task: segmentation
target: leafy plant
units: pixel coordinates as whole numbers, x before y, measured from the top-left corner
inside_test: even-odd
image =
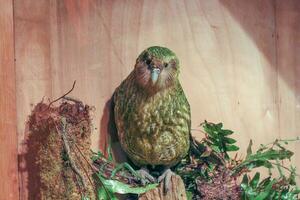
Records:
[[[194,141],[192,143],[191,152],[188,158],[184,159],[175,169],[185,182],[187,193],[190,199],[231,199],[254,200],[285,199],[290,200],[299,199],[299,195],[300,191],[296,185],[295,178],[297,175],[293,167],[288,168],[282,164],[282,160],[289,160],[294,154],[284,146],[289,142],[298,141],[299,138],[288,140],[276,140],[273,142],[265,145],[261,145],[254,153],[252,150],[252,141],[251,139],[247,149],[247,156],[243,159],[238,159],[237,153],[232,158],[228,152],[236,151],[240,148],[235,145],[236,140],[231,137],[234,131],[224,129],[222,123],[215,124],[205,121],[201,125],[203,129],[204,137],[200,142]],[[251,180],[248,175],[253,169],[262,167],[268,169],[277,168],[280,176],[278,177],[269,176],[261,180],[261,175],[258,171]],[[239,177],[243,177],[242,182],[239,182]],[[290,174],[287,178],[284,171]]]
[[[110,146],[109,146],[107,151],[108,153],[107,159],[101,152],[93,153],[92,158],[94,165],[97,169],[93,176],[96,183],[97,197],[100,200],[118,200],[116,194],[141,194],[153,189],[157,187],[158,184],[141,185],[142,179],[139,175],[128,163],[124,163],[118,164],[114,162],[112,152]]]
[[[269,169],[279,165],[281,165],[277,162],[275,163],[272,161],[277,161],[282,160],[289,159],[293,156],[293,152],[290,151],[285,148],[280,144],[281,140],[275,140],[275,142],[270,145],[261,145],[259,149],[254,153],[252,153],[252,142],[251,140],[248,146],[246,158],[232,169],[234,174],[241,172],[241,171],[246,169],[251,170],[258,167],[265,167]]]
[[[241,186],[243,193],[242,191],[241,199],[248,200],[261,200],[265,199],[284,200],[296,200],[298,199],[298,195],[300,192],[300,190],[295,187],[295,182],[291,182],[291,179],[286,179],[286,177],[275,178],[271,178],[270,176],[262,180],[260,180],[260,174],[258,171],[253,177],[252,179],[249,179],[247,175],[245,174],[242,181]],[[292,173],[291,172],[291,174],[293,180],[296,176]]]
[[[227,161],[229,158],[228,152],[232,151],[236,151],[239,150],[239,147],[235,146],[236,140],[228,136],[233,134],[233,131],[225,129],[221,129],[223,128],[223,124],[221,123],[215,124],[205,121],[202,125],[207,135],[203,141],[204,143],[205,144],[217,153],[220,153]],[[202,157],[204,156],[203,154]]]
[[[253,154],[251,149],[252,143],[251,140],[248,147],[248,151],[245,160],[238,165],[233,169],[233,175],[241,171],[239,170],[245,169],[252,170],[253,168],[262,167],[268,168],[268,169],[276,167],[278,170],[280,177],[272,177],[270,176],[260,181],[260,174],[258,171],[250,181],[246,173],[241,184],[242,191],[242,199],[249,200],[256,199],[254,200],[268,199],[281,200],[285,199],[290,200],[294,200],[298,199],[298,195],[300,192],[296,185],[296,169],[292,167],[288,168],[280,164],[280,160],[289,159],[292,157],[293,153],[285,148],[282,144],[288,144],[286,140],[275,140],[274,142],[266,145],[261,145],[259,149]],[[288,178],[282,170],[286,170],[290,173]]]
[[[233,156],[228,152],[233,152],[240,149],[236,144],[236,140],[232,138],[233,131],[224,128],[222,123],[215,124],[206,121],[200,125],[203,127],[204,138],[200,141],[192,140],[190,154],[184,159],[174,168],[175,172],[181,176],[185,184],[186,188],[187,198],[191,200],[198,199],[209,200],[213,199],[252,200],[267,200],[271,199],[278,200],[295,200],[299,199],[300,190],[298,188],[295,180],[297,175],[294,167],[288,168],[282,164],[282,160],[289,160],[294,154],[284,146],[290,142],[299,140],[299,138],[288,140],[276,140],[273,142],[265,145],[261,145],[255,152],[252,149],[253,142],[250,140],[245,158],[238,159],[237,153]],[[93,153],[92,160],[97,170],[94,174],[98,198],[102,200],[110,199],[114,200],[117,199],[116,194],[140,194],[155,188],[158,184],[141,185],[142,180],[138,173],[127,163],[116,164],[113,158],[111,151],[109,146],[107,159],[101,152]],[[255,168],[277,169],[279,173],[279,177],[275,177],[271,174],[267,177],[261,179],[261,175],[258,171],[252,178],[248,174]],[[241,182],[239,177],[243,177]]]

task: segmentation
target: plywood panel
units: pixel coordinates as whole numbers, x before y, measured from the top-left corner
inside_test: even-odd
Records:
[[[137,55],[145,48],[152,45],[160,45],[167,46],[177,52],[182,64],[182,74],[181,79],[193,109],[193,127],[205,119],[213,121],[223,121],[229,127],[245,133],[241,138],[254,138],[255,134],[264,132],[264,137],[268,140],[272,139],[278,132],[278,117],[276,102],[277,94],[276,90],[277,72],[275,65],[274,12],[273,1],[246,3],[239,3],[235,0],[230,3],[221,3],[217,1],[192,1],[186,2],[160,1],[155,4],[148,2],[132,1],[128,2],[120,1],[115,2],[97,1],[52,1],[49,6],[49,10],[41,13],[48,21],[40,25],[45,33],[39,36],[45,38],[45,43],[38,43],[47,50],[44,62],[51,63],[50,67],[38,68],[43,71],[46,77],[45,84],[51,80],[50,88],[53,96],[58,96],[68,89],[76,78],[77,86],[73,94],[86,102],[96,106],[95,121],[97,126],[105,104],[116,87],[129,73],[132,69]],[[266,123],[257,123],[254,119],[263,119]],[[96,148],[98,139],[95,133],[94,146]],[[255,35],[247,31],[256,29]],[[254,11],[257,17],[253,17]]]
[[[44,97],[47,102],[47,98],[51,98],[51,86],[52,82],[50,70],[50,48],[49,5],[49,1],[42,0],[44,1],[14,1],[15,44],[16,68],[17,109],[17,126],[19,142],[19,155],[20,199],[37,199],[37,194],[36,190],[39,186],[37,170],[35,167],[33,155],[28,155],[28,149],[26,140],[28,128],[26,124],[27,120],[27,116],[31,113],[32,105],[40,102]]]
[[[299,7],[296,0],[289,0],[287,4],[273,0],[261,1],[257,0],[249,1],[234,0],[230,1],[202,0],[177,1],[173,0],[161,1],[89,1],[53,0],[29,1],[15,0],[15,17],[17,96],[19,144],[21,145],[26,137],[26,117],[30,112],[31,104],[35,104],[45,96],[51,98],[59,97],[72,86],[73,81],[78,80],[72,95],[95,107],[93,122],[95,128],[93,132],[93,148],[105,149],[108,115],[107,103],[114,90],[132,69],[137,55],[144,49],[153,45],[167,46],[176,52],[181,62],[181,82],[192,108],[193,129],[204,119],[215,122],[224,122],[225,126],[238,132],[236,136],[244,152],[250,138],[256,143],[270,142],[277,137],[293,136],[297,134],[299,120],[299,85],[297,79],[299,61],[297,57],[299,53],[299,18]],[[23,176],[22,188],[27,189],[26,175]],[[192,132],[198,139],[203,136],[198,132]],[[27,170],[26,163],[21,162],[21,169]],[[291,54],[288,49],[294,49]],[[19,153],[24,153],[21,147]],[[276,31],[279,36],[276,40]]]
[[[0,175],[1,179],[0,184],[0,200],[14,200],[19,198],[18,185],[17,156],[17,145],[16,122],[16,103],[15,76],[14,57],[13,24],[13,2],[10,0],[0,0],[0,71],[0,140]]]
[[[187,25],[188,34],[186,38],[192,38],[189,40],[183,40],[182,44],[177,47],[179,52],[185,52],[181,55],[183,68],[182,79],[183,84],[192,106],[192,115],[194,127],[205,119],[216,122],[221,121],[229,128],[237,131],[237,137],[242,147],[246,147],[250,138],[254,138],[254,142],[263,142],[261,138],[257,138],[258,133],[262,135],[265,141],[272,140],[278,133],[276,126],[278,122],[276,104],[276,70],[272,67],[275,63],[275,42],[272,36],[274,33],[274,10],[272,1],[197,1],[186,3],[186,15]],[[262,41],[265,45],[262,52],[260,45]],[[247,30],[257,30],[253,34]],[[264,123],[258,123],[258,121],[264,121]],[[186,47],[190,47],[183,50],[181,50]]]
[[[295,138],[296,136],[300,137],[300,71],[300,6],[299,1],[294,0],[282,1],[277,0],[276,3],[276,24],[277,40],[276,44],[277,54],[278,75],[278,79],[279,121],[279,132],[281,138]],[[299,170],[300,166],[300,147],[299,143],[290,143],[296,155],[292,160]],[[297,180],[300,184],[300,179]]]

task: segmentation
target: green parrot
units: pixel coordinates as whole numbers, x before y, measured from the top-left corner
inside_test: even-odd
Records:
[[[114,116],[120,143],[122,148],[133,163],[141,168],[140,173],[143,177],[151,181],[156,180],[148,172],[149,167],[163,166],[163,171],[161,175],[158,179],[159,182],[164,180],[165,187],[166,191],[173,173],[169,168],[175,165],[183,158],[187,155],[190,145],[191,119],[190,110],[190,106],[185,95],[178,78],[180,69],[178,57],[168,48],[157,46],[146,48],[138,57],[134,69],[116,90],[113,97],[114,105]]]

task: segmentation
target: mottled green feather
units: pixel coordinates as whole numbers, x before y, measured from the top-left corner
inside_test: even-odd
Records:
[[[168,61],[172,59],[175,59],[178,65],[179,63],[179,61],[177,57],[174,52],[173,52],[169,49],[164,47],[154,46],[148,48],[140,54],[139,59],[143,59],[142,56],[146,56],[150,55],[159,59],[163,60]]]
[[[114,96],[114,110],[119,139],[122,147],[132,161],[138,166],[149,165],[155,166],[157,165],[172,166],[178,163],[183,157],[187,155],[190,143],[190,107],[177,77],[173,85],[163,90],[151,95],[145,90],[137,85],[134,70],[121,84],[116,90]],[[172,52],[168,52],[164,49],[157,50],[157,46],[146,50],[152,52],[152,56],[154,55],[158,58],[164,59],[169,56],[171,59],[177,56]]]

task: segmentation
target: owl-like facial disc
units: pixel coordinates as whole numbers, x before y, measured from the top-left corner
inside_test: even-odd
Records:
[[[174,53],[170,49],[163,47],[155,46],[147,49],[141,53],[137,59],[134,71],[135,73],[135,78],[138,84],[147,91],[151,93],[160,91],[171,86],[175,84],[178,79],[179,69],[179,63],[178,59]]]

